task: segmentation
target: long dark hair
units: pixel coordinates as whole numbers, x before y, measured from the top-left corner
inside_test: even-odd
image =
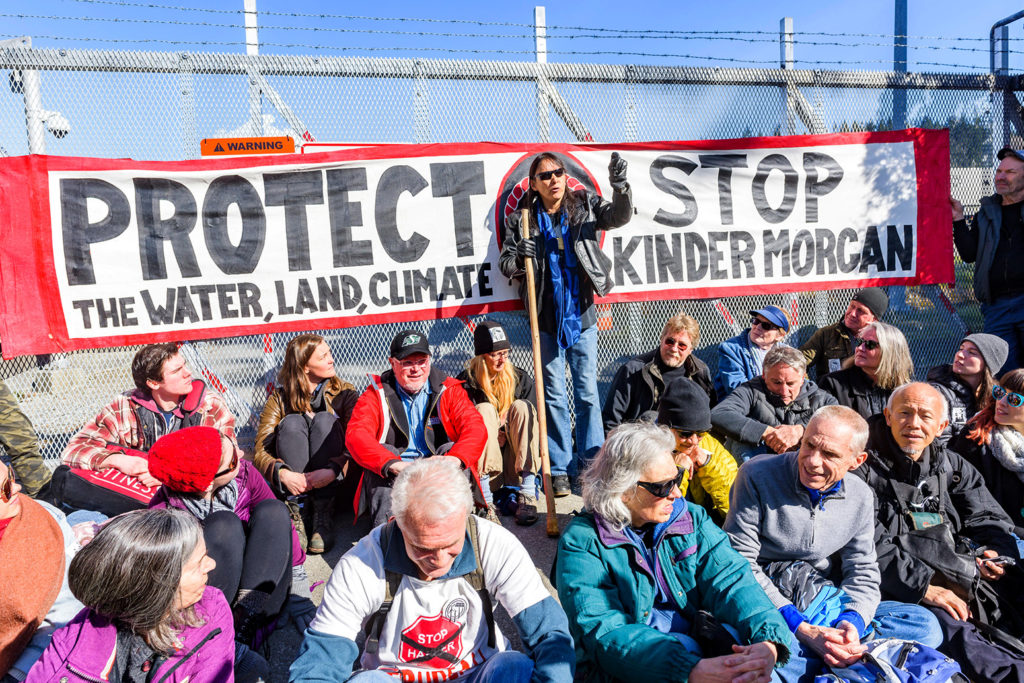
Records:
[[[982,409],[975,414],[967,423],[967,438],[981,445],[990,444],[992,431],[998,426],[994,418],[996,403],[993,399]],[[1008,391],[1019,393],[1024,393],[1024,369],[1015,369],[1004,374],[999,380],[999,384]]]
[[[286,408],[297,413],[304,413],[311,410],[310,402],[311,396],[306,375],[305,368],[316,349],[325,340],[319,335],[308,333],[297,336],[290,340],[287,346],[283,363],[278,378]],[[341,380],[336,376],[328,379],[328,389],[335,392],[340,390]]]
[[[539,166],[544,160],[551,161],[559,167],[565,168],[565,163],[559,156],[552,152],[543,152],[534,157],[529,168],[528,190],[525,196],[526,205],[520,204],[520,208],[534,207],[536,203],[540,204],[538,210],[544,210],[543,202],[539,194],[532,189],[533,180]],[[568,186],[568,169],[566,169],[566,188],[558,212],[566,212],[570,218],[574,215],[574,211],[580,200]]]

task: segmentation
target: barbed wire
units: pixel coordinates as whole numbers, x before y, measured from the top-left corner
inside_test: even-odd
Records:
[[[412,23],[426,23],[505,27],[535,29],[535,24],[519,22],[502,22],[465,19],[417,18],[409,17],[385,17],[320,13],[279,12],[261,10],[256,13],[261,16],[271,16],[307,18]],[[625,29],[601,27],[547,25],[545,31],[587,31],[627,35],[652,36],[658,34],[669,36],[752,35],[778,36],[778,31],[750,30],[684,30],[662,29]],[[191,12],[197,12],[239,16],[245,14],[244,10],[230,10],[202,7],[187,7],[154,3],[132,2],[125,0],[71,0],[79,3]],[[875,33],[819,32],[798,31],[802,35],[835,37],[905,38],[909,40],[966,41],[987,42],[988,38],[963,36],[927,36]]]
[[[390,29],[366,29],[314,26],[287,26],[266,25],[259,27],[263,32],[292,31],[399,36],[424,36],[445,38],[502,39],[533,39],[533,35],[406,31]],[[172,20],[111,17],[85,17],[0,13],[0,18],[26,18],[44,20],[142,24],[177,25],[189,27],[239,29],[240,25],[232,24]],[[777,39],[744,38],[733,35],[651,35],[647,39],[684,40],[709,40],[766,43],[778,43]],[[794,37],[793,45],[853,48],[877,47],[890,48],[891,43],[858,43],[806,40]],[[910,49],[921,50],[989,53],[989,49],[952,46],[922,45],[911,45]],[[621,39],[621,36],[598,34],[576,34],[557,37],[560,39],[577,40],[588,39]],[[607,51],[607,54],[627,54],[641,56],[656,56],[638,52]],[[1008,49],[1001,51],[1010,54],[1024,54],[1022,50]],[[590,53],[576,51],[566,54],[605,54],[604,50]],[[274,45],[269,41],[261,41],[261,45]],[[300,46],[295,44],[284,44],[289,47]],[[100,0],[85,0],[93,3]],[[107,3],[115,0],[101,0]],[[664,56],[682,56],[671,54]]]

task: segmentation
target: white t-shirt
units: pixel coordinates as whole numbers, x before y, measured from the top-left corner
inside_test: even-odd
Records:
[[[464,577],[427,581],[404,575],[380,635],[379,650],[376,656],[363,652],[360,668],[389,670],[409,681],[437,681],[446,680],[480,664],[497,652],[509,649],[508,641],[495,624],[496,649],[488,648],[488,631],[480,597]],[[381,527],[377,527],[340,559],[327,585],[322,603],[311,626],[314,630],[354,641],[362,632],[366,621],[378,610],[385,597],[385,575],[380,540]],[[512,617],[550,596],[526,550],[514,535],[500,526],[477,518],[478,533],[485,583],[493,601],[502,604]],[[467,539],[463,553],[473,554]]]

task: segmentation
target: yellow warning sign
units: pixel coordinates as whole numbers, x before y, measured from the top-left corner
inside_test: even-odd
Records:
[[[201,156],[238,155],[287,154],[295,152],[294,140],[289,136],[281,137],[214,138],[201,140]]]

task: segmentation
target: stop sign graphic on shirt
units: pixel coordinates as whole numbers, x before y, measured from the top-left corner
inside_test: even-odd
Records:
[[[420,616],[407,628],[402,631],[399,659],[404,662],[414,662],[423,667],[448,668],[459,661],[462,648],[461,625],[444,617],[441,613],[433,616]]]

